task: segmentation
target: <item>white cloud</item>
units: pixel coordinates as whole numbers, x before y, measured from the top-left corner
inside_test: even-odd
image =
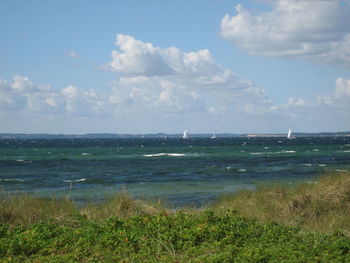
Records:
[[[145,43],[130,36],[118,35],[116,43],[120,51],[112,51],[112,61],[107,65],[107,69],[122,75],[114,84],[109,101],[117,107],[124,104],[129,108],[143,107],[146,109],[169,113],[200,112],[213,113],[223,105],[227,108],[233,108],[245,103],[254,103],[258,108],[260,104],[266,104],[267,98],[263,90],[258,88],[251,81],[242,79],[231,70],[224,68],[213,59],[209,50],[200,50],[196,52],[184,52],[175,47],[163,48],[156,47],[150,43]]]
[[[151,43],[145,43],[130,36],[118,34],[116,44],[120,51],[112,51],[112,61],[106,65],[110,71],[121,73],[125,76],[145,76],[149,77],[156,76],[185,76],[198,79],[196,81],[211,84],[221,83],[226,81],[232,77],[233,72],[224,69],[218,64],[214,60],[211,55],[209,50],[206,49],[195,52],[184,52],[177,48],[173,47],[162,49],[158,47],[154,47]]]
[[[336,85],[335,98],[340,99],[346,99],[350,100],[350,80],[347,80],[343,78],[337,78],[336,81]]]
[[[117,44],[123,46],[117,56],[113,56],[108,69],[118,73],[117,78],[110,86],[110,90],[103,93],[97,89],[86,89],[72,85],[55,89],[48,85],[33,83],[29,78],[17,75],[10,81],[0,79],[0,116],[2,122],[9,123],[14,127],[20,126],[15,120],[21,116],[23,123],[50,121],[51,125],[55,125],[55,121],[65,126],[76,123],[82,127],[94,127],[99,123],[98,131],[103,131],[104,127],[120,127],[128,132],[147,131],[157,132],[162,131],[172,132],[186,128],[203,132],[212,128],[218,131],[238,131],[251,130],[257,127],[279,127],[289,126],[288,120],[299,120],[301,128],[306,122],[310,127],[316,117],[323,115],[320,121],[331,120],[337,125],[346,123],[346,114],[350,109],[349,97],[350,91],[350,80],[337,78],[334,94],[319,95],[317,100],[307,101],[301,98],[290,97],[285,103],[277,105],[271,101],[263,89],[256,86],[252,81],[243,79],[231,70],[223,67],[215,61],[208,50],[200,50],[196,52],[184,52],[174,47],[163,49],[130,37],[118,35]],[[153,65],[149,67],[148,58]],[[137,65],[142,65],[140,71]],[[342,119],[337,121],[339,115]]]
[[[8,110],[20,112],[21,111],[45,114],[63,114],[84,115],[95,114],[101,111],[105,105],[103,103],[105,99],[101,94],[99,95],[93,90],[86,91],[70,85],[60,90],[54,90],[51,86],[42,84],[35,84],[26,77],[19,75],[15,75],[11,83],[0,79],[0,111],[8,111]]]
[[[221,22],[221,35],[245,52],[254,55],[259,55],[271,57],[294,57],[310,59],[318,61],[336,63],[350,65],[350,4],[343,0],[326,1],[322,0],[277,0],[271,2],[271,10],[257,15],[247,10],[241,5],[236,5],[236,16],[225,15]]]
[[[66,56],[77,59],[80,58],[80,54],[79,54],[74,51],[70,50],[71,51],[66,51]]]
[[[28,78],[19,75],[15,75],[12,83],[8,83],[8,82],[4,80],[0,81],[0,101],[2,102],[0,105],[0,109],[15,110],[29,110],[33,111],[48,110],[55,110],[55,107],[57,94],[50,86],[41,84],[37,85],[33,84]]]
[[[112,51],[112,56],[113,60],[109,64],[109,69],[116,72],[120,72],[124,74],[137,75],[144,75],[148,76],[157,75],[162,75],[169,74],[171,70],[163,59],[161,54],[159,48],[154,48],[152,44],[143,42],[135,39],[130,36],[118,34],[116,44],[119,48],[121,52],[116,51]]]
[[[340,77],[335,80],[335,89],[334,94],[329,95],[321,94],[320,93],[317,97],[318,104],[319,102],[321,106],[325,106],[331,111],[342,112],[347,114],[349,123],[350,123],[350,80],[345,79],[341,77]]]
[[[288,98],[288,105],[295,106],[305,106],[306,104],[305,100],[292,97]]]

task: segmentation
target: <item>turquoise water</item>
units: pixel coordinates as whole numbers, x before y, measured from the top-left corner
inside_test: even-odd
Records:
[[[302,181],[313,181],[319,176],[330,170],[350,170],[350,137],[309,138],[309,137],[288,140],[284,138],[196,138],[184,140],[179,138],[159,139],[75,139],[25,140],[0,140],[0,185],[5,192],[33,192],[45,196],[69,196],[78,201],[99,201],[125,187],[129,194],[137,198],[162,198],[170,201],[175,205],[200,205],[213,199],[220,194],[245,189],[254,189],[257,185],[279,183],[291,184]]]

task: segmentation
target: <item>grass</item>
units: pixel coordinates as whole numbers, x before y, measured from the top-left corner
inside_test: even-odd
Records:
[[[218,199],[216,203],[212,206],[213,210],[219,213],[224,212],[228,209],[236,209],[241,214],[249,218],[253,218],[263,223],[272,222],[279,222],[287,225],[299,227],[308,231],[316,231],[326,233],[331,233],[335,231],[341,231],[350,236],[350,172],[337,172],[322,177],[315,182],[302,184],[290,187],[285,186],[261,187],[254,191],[245,190],[238,193],[225,195]]]
[[[80,213],[86,216],[91,220],[100,222],[112,217],[118,217],[124,219],[134,216],[150,215],[154,215],[166,210],[166,209],[161,200],[154,202],[147,200],[142,201],[140,200],[135,200],[130,197],[124,189],[111,198],[100,204],[96,204],[92,203],[81,209]]]
[[[319,179],[317,183],[301,184],[295,187],[276,186],[259,188],[255,191],[246,191],[223,196],[212,206],[206,210],[189,210],[176,211],[168,209],[160,202],[149,202],[131,199],[124,191],[101,204],[91,204],[84,207],[77,207],[69,198],[61,200],[24,195],[4,195],[0,200],[0,259],[4,262],[350,262],[350,174],[346,173],[333,173]]]
[[[3,193],[0,200],[0,222],[14,226],[19,225],[30,225],[48,219],[52,219],[56,221],[69,221],[80,213],[73,201],[67,198],[63,199],[45,198],[24,194],[5,194]]]

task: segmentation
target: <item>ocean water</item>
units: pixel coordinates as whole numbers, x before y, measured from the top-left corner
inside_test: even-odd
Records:
[[[237,191],[241,189],[253,189],[260,185],[268,185],[277,183],[292,184],[303,181],[312,182],[328,171],[339,170],[350,170],[350,137],[305,137],[291,140],[283,138],[191,138],[186,140],[178,138],[148,139],[91,139],[7,140],[0,140],[0,186],[4,192],[24,192],[35,193],[42,196],[69,197],[79,202],[92,201],[100,201],[125,188],[130,195],[136,198],[161,198],[176,206],[200,206],[214,199],[222,193]]]

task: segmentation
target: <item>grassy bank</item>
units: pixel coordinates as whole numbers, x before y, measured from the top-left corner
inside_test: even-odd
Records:
[[[218,199],[217,202],[210,208],[219,213],[233,208],[246,217],[257,219],[260,223],[275,222],[279,222],[291,226],[296,226],[308,231],[315,231],[325,233],[331,233],[335,231],[340,231],[350,237],[350,172],[334,172],[321,177],[317,181],[305,183],[290,187],[278,185],[271,187],[261,187],[254,191],[242,191],[238,193],[225,195]]]
[[[268,188],[260,188],[255,191],[246,191],[221,197],[213,206],[204,211],[194,210],[174,211],[166,208],[159,202],[150,203],[131,199],[124,191],[102,204],[94,204],[78,208],[70,199],[56,200],[30,196],[4,195],[0,202],[0,257],[3,262],[350,262],[350,240],[348,236],[350,227],[350,173],[335,173],[321,178],[315,183],[302,184],[295,187],[276,186]]]

